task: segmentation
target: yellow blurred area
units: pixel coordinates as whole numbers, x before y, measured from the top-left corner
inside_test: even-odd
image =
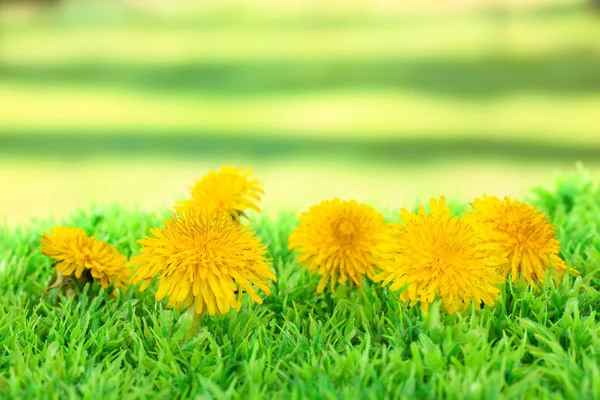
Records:
[[[590,2],[576,0],[463,2],[321,1],[128,1],[45,1],[0,3],[1,40],[0,45],[0,219],[16,225],[33,217],[62,216],[91,204],[138,204],[145,208],[167,208],[187,193],[186,188],[208,171],[230,163],[252,166],[266,187],[262,207],[269,214],[284,209],[300,210],[329,197],[353,198],[383,207],[400,208],[441,194],[465,203],[481,193],[523,196],[534,186],[549,183],[558,171],[568,171],[581,161],[594,172],[600,171],[600,18]]]
[[[223,136],[234,136],[244,132],[266,138],[280,135],[284,132],[286,136],[322,138],[341,137],[346,139],[361,138],[367,134],[372,138],[407,138],[424,135],[431,139],[454,137],[479,137],[520,140],[536,140],[543,134],[543,142],[563,143],[567,131],[570,144],[599,145],[598,124],[598,111],[600,107],[600,96],[588,96],[571,100],[528,94],[483,102],[479,101],[453,101],[446,99],[432,99],[423,95],[390,91],[360,91],[288,94],[271,97],[234,98],[204,97],[185,98],[164,96],[156,97],[114,90],[66,88],[17,88],[0,84],[0,101],[5,105],[0,111],[0,118],[7,129],[23,129],[52,134],[54,129],[63,129],[77,136],[93,120],[92,129],[104,132],[119,130],[137,131],[141,141],[145,135],[159,135],[166,131],[194,135],[203,130]],[[33,98],[37,107],[34,119],[30,106]]]
[[[552,184],[556,172],[571,172],[573,165],[555,165],[553,169],[540,166],[499,165],[495,163],[483,163],[476,168],[469,162],[456,162],[449,167],[425,166],[415,169],[404,167],[392,169],[386,166],[371,166],[351,165],[322,161],[299,161],[270,163],[252,162],[241,159],[231,159],[239,165],[254,165],[253,175],[262,181],[265,191],[261,204],[263,214],[274,215],[282,211],[302,211],[322,200],[336,197],[351,198],[371,204],[382,210],[398,210],[402,207],[413,207],[419,202],[428,202],[429,198],[446,195],[449,199],[465,203],[484,193],[488,195],[526,197],[533,186]],[[0,179],[5,182],[11,180],[15,182],[10,194],[2,198],[2,210],[9,223],[25,222],[32,218],[65,217],[78,208],[99,205],[121,204],[126,207],[140,207],[145,210],[158,210],[174,206],[176,201],[189,196],[189,188],[200,175],[218,166],[222,159],[159,163],[148,160],[107,162],[103,160],[92,160],[79,164],[75,170],[70,163],[39,164],[35,165],[13,162],[0,164]],[[598,176],[600,165],[596,165],[592,170]]]
[[[413,59],[433,59],[444,57],[468,59],[501,52],[524,58],[556,54],[557,51],[590,47],[596,50],[600,49],[600,44],[589,37],[597,22],[593,15],[566,16],[560,19],[543,19],[517,14],[504,21],[484,16],[460,15],[445,15],[430,17],[425,14],[411,19],[408,23],[395,23],[391,17],[373,17],[356,15],[352,21],[341,23],[332,15],[333,24],[304,21],[300,15],[268,21],[249,15],[235,19],[195,25],[180,19],[167,25],[99,26],[81,27],[60,30],[45,26],[32,28],[5,39],[3,45],[3,56],[10,62],[42,63],[47,64],[84,63],[92,60],[99,63],[140,63],[152,65],[169,65],[203,60],[234,61],[270,60],[319,61],[365,58],[375,59],[382,58],[409,57]],[[256,6],[265,9],[258,1]],[[292,19],[286,27],[286,19]],[[274,9],[266,14],[275,14]]]

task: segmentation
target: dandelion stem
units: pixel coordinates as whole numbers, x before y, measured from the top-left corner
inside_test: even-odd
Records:
[[[190,312],[192,316],[192,320],[189,332],[188,333],[188,339],[190,340],[194,338],[199,334],[201,327],[201,316],[195,312],[194,308],[192,307],[187,311]]]

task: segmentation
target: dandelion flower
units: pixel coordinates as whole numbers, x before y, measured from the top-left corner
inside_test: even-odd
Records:
[[[75,276],[79,280],[85,274],[89,273],[93,279],[97,279],[105,289],[113,282],[115,288],[124,287],[128,282],[130,271],[126,264],[126,259],[118,250],[105,242],[98,240],[94,237],[90,237],[81,229],[70,227],[54,227],[50,234],[44,233],[41,239],[41,252],[56,261],[56,271],[65,277]]]
[[[322,292],[330,279],[332,292],[336,283],[343,284],[349,279],[354,285],[359,285],[363,275],[374,276],[376,269],[372,253],[376,234],[382,229],[384,220],[381,214],[368,205],[360,204],[354,200],[345,202],[337,198],[331,201],[324,201],[300,215],[300,224],[291,234],[289,238],[289,249],[295,249],[300,254],[297,260],[300,264],[308,268],[309,273],[317,272],[322,276],[317,288],[318,293]]]
[[[158,288],[155,299],[160,302],[165,296],[169,297],[167,306],[179,309],[194,307],[195,314],[202,315],[207,311],[210,315],[227,313],[232,307],[239,311],[244,290],[255,303],[263,303],[253,285],[269,295],[268,279],[277,280],[265,258],[266,248],[256,236],[245,227],[231,219],[228,213],[196,208],[173,216],[164,223],[164,227],[151,229],[152,236],[139,241],[143,246],[140,254],[131,258],[130,265],[136,266],[132,282],[137,283],[144,281],[139,290],[145,290],[154,277],[158,275]]]
[[[504,281],[496,271],[497,266],[503,262],[501,258],[494,256],[493,249],[478,236],[470,225],[456,217],[450,217],[450,208],[446,206],[444,196],[440,200],[430,199],[431,213],[426,213],[422,205],[417,214],[402,208],[399,217],[403,224],[392,223],[386,224],[385,232],[381,235],[375,251],[379,266],[382,270],[373,280],[382,282],[383,287],[392,282],[390,289],[396,291],[408,285],[405,291],[400,296],[403,301],[409,301],[411,307],[419,302],[424,314],[428,313],[429,306],[437,297],[441,299],[446,310],[450,313],[466,309],[472,302],[477,308],[483,303],[490,306],[499,298],[499,290],[495,285]]]
[[[264,193],[258,180],[249,178],[252,172],[251,169],[237,168],[233,165],[229,167],[223,165],[219,172],[211,171],[200,180],[196,182],[191,192],[192,198],[187,200],[182,201],[175,207],[177,211],[184,211],[188,209],[197,207],[223,210],[229,213],[237,220],[247,208],[257,211],[261,211],[256,202],[260,200],[260,195]]]
[[[467,212],[465,218],[485,240],[498,246],[502,256],[506,257],[507,261],[500,266],[499,273],[506,277],[510,272],[513,283],[520,279],[531,283],[544,279],[545,272],[553,266],[560,278],[567,270],[566,264],[559,256],[560,246],[553,228],[547,219],[545,213],[537,211],[535,207],[507,197],[502,201],[498,198],[483,195],[483,199],[478,198],[471,204],[473,209]],[[577,274],[576,270],[572,271]]]

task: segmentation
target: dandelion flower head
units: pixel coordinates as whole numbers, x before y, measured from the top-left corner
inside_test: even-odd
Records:
[[[385,232],[380,236],[376,251],[378,266],[383,270],[373,280],[382,282],[383,287],[391,283],[390,289],[396,291],[408,285],[400,297],[412,307],[419,302],[424,314],[428,313],[429,305],[437,298],[441,299],[446,310],[450,313],[466,309],[472,302],[478,308],[482,302],[490,306],[499,298],[499,289],[495,286],[504,280],[495,270],[504,260],[495,256],[490,246],[481,239],[468,224],[457,217],[450,217],[450,208],[446,206],[444,197],[430,200],[431,212],[427,213],[422,205],[416,213],[402,209],[399,217],[403,224],[392,223],[386,224]]]
[[[42,253],[56,261],[57,272],[65,276],[74,276],[78,279],[88,270],[92,277],[98,280],[105,289],[113,282],[115,288],[124,287],[128,282],[130,272],[125,257],[115,248],[107,243],[88,236],[83,230],[76,227],[53,227],[50,234],[44,233],[40,241],[41,245],[40,249]]]
[[[266,294],[270,293],[268,280],[277,280],[265,258],[266,248],[257,237],[244,226],[234,221],[226,212],[195,208],[173,216],[164,223],[164,227],[151,229],[152,236],[139,241],[142,246],[140,254],[131,258],[130,265],[136,266],[132,282],[137,283],[142,282],[141,291],[146,289],[154,277],[158,275],[158,288],[155,300],[160,301],[168,295],[168,307],[174,307],[180,310],[184,307],[194,307],[196,314],[203,315],[207,312],[211,315],[227,313],[231,308],[238,310],[241,306],[242,295],[245,291],[253,301],[260,304],[262,300],[255,290],[254,285]]]
[[[257,211],[261,211],[256,202],[260,201],[260,195],[264,193],[258,180],[249,178],[252,172],[251,168],[237,168],[233,165],[229,167],[223,165],[220,171],[211,171],[200,180],[196,182],[191,191],[191,198],[180,202],[175,207],[177,211],[184,211],[190,208],[206,208],[222,210],[226,211],[237,219],[247,208]]]
[[[302,265],[308,268],[309,273],[317,272],[322,276],[317,288],[318,294],[323,291],[330,279],[332,292],[336,283],[345,284],[348,279],[355,285],[359,285],[363,275],[373,276],[376,271],[372,250],[376,234],[382,229],[384,220],[382,215],[369,205],[359,204],[356,200],[346,201],[336,199],[324,201],[301,214],[299,226],[292,232],[289,238],[289,249],[295,249],[299,254],[297,261]]]
[[[567,269],[566,263],[559,257],[560,245],[555,232],[544,213],[537,210],[532,206],[506,196],[503,201],[494,196],[485,196],[477,199],[471,204],[473,208],[466,213],[465,218],[486,241],[496,244],[502,256],[506,257],[507,261],[500,266],[499,271],[506,278],[510,272],[513,283],[520,279],[529,283],[533,283],[544,279],[546,271],[553,267],[560,278]]]

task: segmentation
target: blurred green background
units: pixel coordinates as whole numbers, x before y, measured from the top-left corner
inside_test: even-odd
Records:
[[[71,1],[29,2],[0,0],[0,217],[10,224],[53,214],[59,217],[78,207],[107,203],[138,204],[145,208],[168,207],[187,193],[187,187],[209,170],[224,164],[250,165],[265,185],[264,210],[301,209],[328,197],[350,197],[382,207],[411,206],[422,199],[442,195],[465,202],[482,193],[520,196],[533,185],[548,183],[558,171],[570,170],[580,161],[594,171],[600,170],[600,14],[592,2],[575,0],[519,1],[402,2],[377,0],[211,1]]]

